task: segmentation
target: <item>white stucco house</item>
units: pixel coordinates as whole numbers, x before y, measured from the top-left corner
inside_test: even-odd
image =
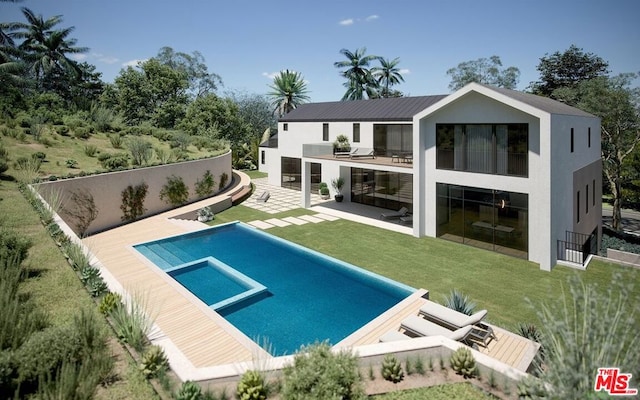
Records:
[[[309,192],[317,190],[318,182],[329,182],[338,175],[345,179],[344,200],[391,210],[406,207],[412,214],[402,222],[412,224],[414,237],[438,237],[519,257],[538,263],[543,270],[549,270],[562,259],[582,263],[587,255],[596,249],[601,235],[601,205],[602,169],[600,151],[600,122],[599,118],[558,101],[521,92],[472,83],[449,95],[445,95],[304,104],[279,119],[277,135],[260,146],[260,170],[268,173],[270,184],[302,190],[304,207],[309,207]],[[338,135],[346,135],[350,142],[350,152],[334,153],[333,143]]]

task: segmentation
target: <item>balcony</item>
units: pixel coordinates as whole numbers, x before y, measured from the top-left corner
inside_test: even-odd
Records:
[[[349,162],[347,163],[399,167],[409,169],[413,168],[413,155],[409,152],[381,156],[375,155],[375,157],[352,157],[345,155],[336,157],[333,152],[333,145],[330,143],[323,143],[319,144],[303,144],[303,157],[313,158],[317,159],[338,161],[342,163]],[[358,147],[352,145],[352,149]]]

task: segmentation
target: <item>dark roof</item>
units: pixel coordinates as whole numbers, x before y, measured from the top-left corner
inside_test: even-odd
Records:
[[[551,114],[570,115],[576,116],[595,117],[591,114],[556,100],[549,98],[518,91],[481,84],[483,86],[494,91],[531,106],[540,110]]]
[[[332,102],[302,104],[279,119],[280,122],[311,122],[324,121],[328,122],[343,121],[411,121],[413,116],[446,97],[448,95],[435,95],[431,96],[407,97]]]

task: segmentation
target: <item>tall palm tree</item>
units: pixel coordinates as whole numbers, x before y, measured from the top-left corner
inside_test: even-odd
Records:
[[[268,86],[273,90],[267,94],[272,99],[271,104],[274,108],[274,113],[280,117],[294,109],[298,106],[309,101],[307,86],[301,73],[292,71],[288,70],[281,71],[278,75],[274,77],[273,84]]]
[[[52,73],[62,73],[71,71],[78,75],[80,70],[76,62],[67,57],[68,54],[84,53],[89,49],[85,47],[76,47],[77,40],[68,38],[75,28],[71,27],[60,30],[52,29],[62,21],[62,15],[54,16],[46,20],[40,15],[36,15],[29,9],[23,6],[22,10],[27,22],[20,24],[21,31],[16,33],[15,37],[24,39],[19,47],[25,54],[25,58],[30,66],[30,70],[35,77],[37,81],[41,81],[48,75]]]
[[[377,79],[378,84],[382,86],[381,97],[386,98],[391,96],[389,88],[394,85],[404,81],[404,79],[400,72],[400,69],[396,67],[399,63],[399,57],[392,60],[381,58],[379,58],[380,67],[375,67],[371,69],[373,76]]]
[[[365,93],[369,98],[376,97],[378,85],[369,68],[370,62],[380,58],[374,55],[365,55],[366,51],[366,47],[362,47],[354,52],[342,48],[339,52],[345,56],[347,60],[335,62],[334,65],[337,68],[345,68],[340,75],[348,80],[343,85],[348,89],[341,100],[360,100],[365,98]]]

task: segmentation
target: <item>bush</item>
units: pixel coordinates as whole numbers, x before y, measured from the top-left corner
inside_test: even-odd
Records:
[[[215,186],[215,182],[211,173],[208,169],[204,174],[201,180],[197,180],[195,186],[195,191],[198,197],[202,198],[211,195]]]
[[[90,127],[81,126],[74,129],[73,130],[73,134],[75,138],[80,139],[88,139],[91,135],[92,132],[93,134],[93,129],[94,128]]]
[[[111,134],[113,135],[109,135],[110,144],[111,144],[113,148],[117,149],[121,149],[123,144],[123,139],[121,135],[119,134]]]
[[[240,400],[263,400],[267,398],[267,391],[264,377],[257,371],[248,371],[243,374],[237,386],[237,395]]]
[[[126,168],[129,164],[128,155],[122,153],[112,154],[106,153],[102,153],[98,158],[103,168],[110,170],[113,170],[121,168]]]
[[[104,315],[109,315],[118,307],[122,307],[122,298],[118,293],[108,292],[102,299],[99,305],[99,311]]]
[[[601,255],[606,256],[607,248],[638,254],[640,254],[640,244],[636,244],[628,241],[622,238],[607,235],[603,233],[601,243]]]
[[[65,162],[65,163],[68,169],[69,168],[73,169],[77,168],[78,164],[79,163],[75,160],[73,159],[67,159]]]
[[[150,331],[153,322],[146,314],[144,301],[133,299],[127,304],[123,304],[113,309],[109,315],[112,319],[115,333],[120,341],[128,344],[138,351],[141,351],[147,343],[147,335]]]
[[[93,157],[97,154],[98,150],[96,145],[85,145],[84,148],[84,153],[89,157]]]
[[[381,374],[384,379],[389,381],[395,383],[401,382],[404,378],[404,373],[402,367],[400,363],[394,355],[387,354],[384,359],[381,368]]]
[[[474,377],[477,373],[475,360],[470,350],[466,347],[459,347],[453,354],[450,361],[452,369],[457,373],[461,375],[466,378]]]
[[[168,370],[168,361],[164,352],[161,347],[153,344],[142,356],[139,368],[145,377],[145,378],[149,379],[157,376],[162,372]]]
[[[358,363],[356,357],[350,353],[345,351],[334,353],[326,342],[309,346],[303,346],[294,358],[293,364],[285,367],[282,394],[282,399],[305,399],[309,400],[342,399],[366,399],[361,376],[358,370]]]
[[[192,381],[183,382],[179,390],[176,395],[176,400],[199,400],[203,398],[202,391],[201,387],[196,383]]]
[[[189,197],[189,192],[187,187],[182,178],[174,175],[167,178],[167,182],[162,188],[160,192],[160,199],[173,206],[178,206],[186,203]]]
[[[27,258],[29,248],[32,246],[32,242],[27,238],[19,234],[12,231],[0,228],[0,260],[2,263],[1,267],[6,268],[6,263],[11,260],[19,265]]]
[[[188,147],[191,142],[191,138],[188,134],[181,132],[174,132],[170,141],[170,148],[177,148],[185,153]]]

